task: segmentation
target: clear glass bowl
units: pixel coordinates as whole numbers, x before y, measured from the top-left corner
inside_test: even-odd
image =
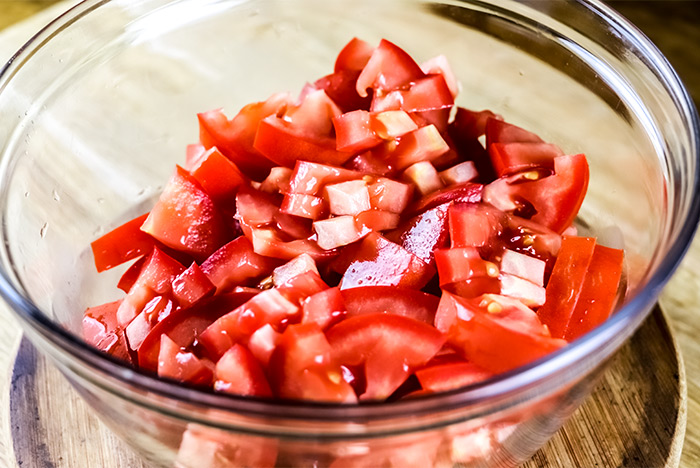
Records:
[[[0,76],[0,212],[2,223],[0,290],[34,344],[49,356],[106,423],[154,465],[205,468],[229,466],[451,466],[511,466],[528,458],[556,431],[591,391],[609,358],[643,321],[690,243],[698,218],[698,122],[696,112],[677,76],[657,49],[636,29],[600,2],[485,1],[183,0],[86,0],[43,29],[5,65]],[[578,222],[581,231],[595,233],[603,244],[626,248],[627,292],[614,316],[601,327],[541,361],[475,386],[403,402],[346,406],[265,401],[213,394],[168,383],[125,367],[85,345],[79,335],[84,308],[116,298],[113,286],[121,271],[95,274],[89,244],[94,238],[150,207],[175,163],[183,162],[185,145],[197,141],[196,112],[223,106],[231,116],[243,105],[282,90],[298,92],[306,81],[329,73],[338,50],[354,35],[374,43],[386,36],[420,60],[446,54],[463,85],[458,104],[473,109],[488,108],[562,146],[568,153],[586,152],[591,165],[591,185]]]

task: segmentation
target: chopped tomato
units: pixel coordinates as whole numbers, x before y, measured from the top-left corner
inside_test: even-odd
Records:
[[[526,143],[543,143],[543,140],[535,134],[522,128],[506,122],[498,118],[488,118],[485,122],[484,132],[486,136],[486,147],[488,148],[495,143],[511,143],[515,142]]]
[[[341,290],[342,299],[347,311],[347,317],[378,313],[386,313],[409,317],[432,325],[439,301],[439,297],[415,289],[403,288],[391,286],[366,286]]]
[[[181,307],[190,307],[204,298],[215,292],[216,288],[197,264],[193,262],[189,267],[172,280],[172,292],[173,296]]]
[[[224,156],[216,147],[212,147],[203,154],[190,169],[192,176],[201,186],[214,202],[223,207],[233,202],[237,189],[246,184],[248,180],[233,162]]]
[[[244,236],[240,236],[222,247],[214,253],[202,263],[201,269],[216,287],[218,292],[230,290],[239,285],[247,285],[252,280],[268,275],[280,263],[274,259],[265,257],[254,252],[252,243]]]
[[[498,277],[499,273],[498,267],[491,262],[482,259],[478,251],[475,247],[454,247],[454,248],[434,250],[435,258],[440,284],[441,285],[463,281],[476,277]]]
[[[371,56],[375,48],[365,41],[354,37],[349,43],[344,46],[337,56],[334,66],[334,71],[338,72],[343,70],[360,71],[365,67]]]
[[[434,274],[433,268],[405,249],[376,233],[372,232],[366,236],[360,245],[357,253],[350,262],[341,281],[340,288],[345,289],[361,286],[383,285],[392,286],[412,287],[418,289],[422,288]]]
[[[371,125],[371,116],[369,112],[362,110],[355,110],[336,117],[333,120],[336,136],[336,148],[340,151],[344,151],[357,152],[369,149],[383,142],[383,138],[376,134]]]
[[[193,467],[198,466],[209,468],[251,467],[260,468],[274,468],[278,455],[278,439],[236,433],[229,431],[218,430],[190,423],[183,435],[177,455],[175,466]]]
[[[85,312],[82,322],[83,335],[87,343],[102,351],[114,356],[115,358],[130,361],[132,360],[130,355],[128,346],[125,339],[124,332],[117,319],[117,313],[121,300],[120,300],[89,308]]]
[[[207,385],[211,384],[213,372],[213,364],[207,362],[199,359],[191,352],[184,351],[172,340],[165,333],[161,337],[160,349],[158,357],[158,366],[157,371],[159,376],[184,382],[196,384]]]
[[[144,222],[148,216],[148,212],[131,220],[123,224],[92,242],[91,246],[97,271],[101,272],[119,265],[127,261],[138,257],[151,251],[155,244],[153,237],[144,232],[140,229]]]
[[[298,161],[291,176],[288,192],[298,194],[316,195],[320,193],[324,186],[328,184],[337,183],[362,178],[363,174],[359,172],[333,166],[305,161]]]
[[[410,113],[447,109],[451,108],[454,103],[453,97],[442,75],[438,74],[433,74],[412,82],[407,89],[397,89],[384,94],[375,94],[372,103],[371,112],[380,112],[400,109]]]
[[[508,143],[493,143],[487,147],[494,169],[499,177],[511,174],[531,168],[546,168],[552,170],[554,169],[554,159],[564,154],[558,146],[552,144],[541,142],[512,142]]]
[[[217,362],[215,370],[215,376],[214,389],[217,391],[246,396],[271,397],[272,393],[262,368],[251,352],[245,347],[239,344],[234,344]]]
[[[588,165],[583,154],[555,157],[554,162],[554,175],[544,175],[539,171],[527,171],[511,178],[502,178],[488,185],[484,190],[484,201],[493,205],[503,210],[517,213],[532,210],[531,219],[536,222],[556,232],[560,233],[571,224],[582,204],[588,186],[589,174]]]
[[[276,394],[283,398],[345,403],[351,403],[356,401],[356,396],[352,388],[343,378],[342,370],[325,335],[318,325],[314,323],[306,323],[289,326],[282,335],[270,361],[271,382]]]
[[[210,197],[186,171],[178,166],[176,171],[166,186],[158,201],[141,227],[143,231],[149,234],[167,246],[190,255],[196,259],[203,259],[225,244],[230,235],[229,230],[221,215]]]
[[[543,306],[538,310],[538,314],[543,323],[548,326],[552,336],[559,338],[564,337],[583,286],[589,266],[592,260],[595,248],[595,239],[587,237],[568,237],[564,236],[553,270],[546,288],[546,300]]]
[[[337,322],[343,319],[346,314],[344,296],[337,287],[323,290],[312,295],[305,299],[303,303],[303,313],[301,323],[307,323],[312,322],[317,324],[321,329],[325,330]]]
[[[446,246],[449,241],[448,218],[447,213],[452,203],[448,202],[426,210],[420,214],[410,219],[394,233],[389,237],[394,240],[406,250],[419,258],[424,262],[428,264],[432,264],[434,260],[434,253],[436,249]]]
[[[366,383],[366,391],[359,397],[363,399],[385,399],[393,393],[416,367],[426,364],[440,349],[445,341],[443,334],[433,327],[423,322],[405,316],[377,313],[354,316],[344,320],[330,329],[327,334],[333,355],[341,364],[353,366],[364,365]]]
[[[357,80],[357,91],[360,96],[367,96],[367,91],[370,87],[375,90],[393,90],[425,76],[419,65],[403,50],[389,41],[382,39],[379,45],[372,53]]]
[[[198,114],[200,129],[200,140],[207,150],[215,146],[228,158],[248,177],[257,181],[263,180],[268,174],[274,164],[260,153],[254,146],[255,137],[260,121],[285,109],[292,101],[288,94],[275,94],[263,102],[259,102],[247,105],[232,119],[228,120],[220,109]]]
[[[435,392],[447,391],[481,382],[488,379],[493,376],[493,373],[482,368],[471,362],[462,361],[458,362],[439,364],[425,367],[416,371],[415,374],[424,390]]]

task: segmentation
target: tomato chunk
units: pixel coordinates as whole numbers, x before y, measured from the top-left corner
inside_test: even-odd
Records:
[[[91,246],[97,271],[100,272],[114,267],[149,252],[155,244],[153,237],[144,232],[140,229],[144,222],[148,218],[148,213],[129,221],[111,231],[92,242]]]
[[[272,397],[272,392],[263,371],[258,362],[248,349],[239,344],[234,344],[217,362],[215,370],[215,376],[214,389],[217,391],[241,395],[264,397]]]
[[[211,383],[213,373],[212,370],[213,365],[207,365],[206,361],[202,361],[191,352],[182,351],[178,345],[165,334],[161,336],[160,352],[158,358],[158,376],[189,383],[206,385]]]
[[[386,313],[409,317],[432,325],[439,301],[439,297],[415,289],[403,288],[391,286],[364,286],[340,291],[343,302],[347,310],[347,317],[378,313]]]
[[[225,243],[230,235],[229,230],[221,215],[210,197],[186,171],[178,166],[176,172],[166,186],[158,201],[142,225],[141,229],[166,245],[178,251],[184,252],[197,259],[204,259]]]
[[[366,383],[366,391],[359,397],[363,399],[384,399],[391,395],[406,379],[415,367],[425,364],[439,351],[445,341],[443,334],[428,324],[405,316],[379,313],[354,316],[341,322],[330,329],[327,334],[334,355],[342,364],[354,366],[364,365]]]
[[[368,88],[384,90],[392,90],[423,77],[424,75],[419,65],[403,50],[389,41],[382,39],[379,45],[372,53],[357,80],[357,91],[360,96],[367,96]]]

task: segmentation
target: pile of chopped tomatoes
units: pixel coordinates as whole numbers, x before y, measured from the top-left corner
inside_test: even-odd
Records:
[[[230,121],[220,109],[199,114],[200,143],[188,146],[185,165],[177,167],[152,210],[114,229],[91,244],[98,272],[134,260],[117,284],[127,295],[117,301],[87,309],[83,320],[87,342],[137,368],[172,379],[240,395],[337,402],[394,399],[466,386],[540,358],[596,327],[607,318],[616,304],[623,263],[622,251],[599,245],[594,238],[576,236],[572,225],[586,193],[590,173],[584,154],[566,154],[557,146],[491,112],[469,110],[453,105],[460,86],[443,55],[419,65],[403,50],[385,39],[376,47],[355,38],[339,52],[333,73],[305,86],[298,99],[282,93],[246,106]]]

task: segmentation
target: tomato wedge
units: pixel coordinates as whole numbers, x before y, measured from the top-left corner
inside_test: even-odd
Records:
[[[341,295],[346,309],[348,318],[363,315],[381,313],[386,313],[404,316],[427,323],[432,324],[439,301],[439,297],[418,290],[391,286],[367,286],[341,290]]]
[[[234,344],[217,362],[215,370],[215,376],[214,389],[217,391],[247,396],[268,397],[272,397],[272,392],[266,378],[262,368],[251,352],[245,347],[239,344]]]
[[[368,88],[383,90],[393,90],[423,77],[424,74],[419,65],[403,50],[389,41],[382,39],[378,47],[373,52],[358,78],[356,88],[359,95],[363,97],[367,95]]]
[[[92,242],[91,246],[97,271],[101,272],[114,267],[149,252],[154,247],[155,243],[154,238],[144,232],[140,229],[144,222],[148,216],[148,212],[127,222]]]
[[[444,335],[428,324],[405,316],[379,313],[354,316],[346,319],[331,328],[327,333],[328,341],[332,348],[333,355],[341,364],[353,366],[365,365],[366,390],[359,398],[364,399],[386,399],[402,384],[415,367],[424,365],[439,351],[445,341]]]

